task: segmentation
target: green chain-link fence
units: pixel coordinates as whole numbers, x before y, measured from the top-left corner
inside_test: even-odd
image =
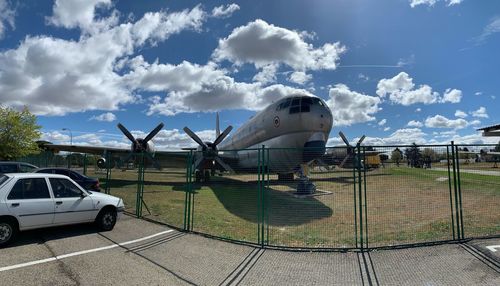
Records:
[[[100,179],[102,191],[123,198],[130,213],[143,218],[160,222],[181,229],[224,239],[274,247],[322,249],[356,249],[427,243],[500,235],[500,170],[497,166],[500,156],[490,153],[496,146],[490,145],[421,145],[332,147],[322,151],[307,149],[275,149],[263,148],[224,151],[224,155],[231,168],[230,172],[200,172],[195,168],[217,163],[212,159],[200,161],[202,153],[198,151],[159,153],[154,157],[160,169],[146,156],[135,154],[133,163],[121,164],[119,154],[106,153],[107,165],[98,167],[96,156],[75,154],[65,156],[46,153],[28,157],[23,160],[41,167],[51,166],[68,167]],[[289,164],[303,159],[309,163],[291,168]],[[308,152],[316,155],[314,160],[306,160]],[[316,189],[311,195],[306,192],[311,189]]]

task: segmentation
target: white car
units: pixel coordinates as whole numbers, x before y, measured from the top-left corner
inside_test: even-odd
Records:
[[[81,223],[94,222],[102,230],[108,231],[113,229],[116,222],[124,208],[122,199],[112,196],[96,192],[90,192],[85,190],[67,176],[62,175],[37,173],[0,174],[0,247],[13,240],[18,231],[47,227]]]

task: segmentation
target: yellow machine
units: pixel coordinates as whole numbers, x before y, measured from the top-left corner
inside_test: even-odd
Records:
[[[368,168],[378,168],[381,164],[381,160],[379,154],[367,154],[365,157],[365,167]]]

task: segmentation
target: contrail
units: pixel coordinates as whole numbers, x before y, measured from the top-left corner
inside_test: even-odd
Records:
[[[342,68],[400,68],[403,66],[401,65],[340,65],[337,67]]]

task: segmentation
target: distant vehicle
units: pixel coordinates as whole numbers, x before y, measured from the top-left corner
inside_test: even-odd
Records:
[[[109,195],[87,191],[82,188],[67,176],[52,174],[32,173],[0,174],[0,248],[14,239],[18,231],[71,224],[94,222],[101,230],[108,231],[113,229],[117,220],[124,209],[124,205],[122,199]]]
[[[68,169],[64,168],[40,168],[33,171],[33,172],[38,173],[56,174],[68,176],[69,177],[83,188],[86,190],[95,191],[100,192],[100,184],[98,179],[94,178],[88,177],[73,170]]]
[[[7,161],[0,161],[0,174],[9,173],[21,173],[32,172],[39,167],[36,166],[28,163],[23,162]]]

